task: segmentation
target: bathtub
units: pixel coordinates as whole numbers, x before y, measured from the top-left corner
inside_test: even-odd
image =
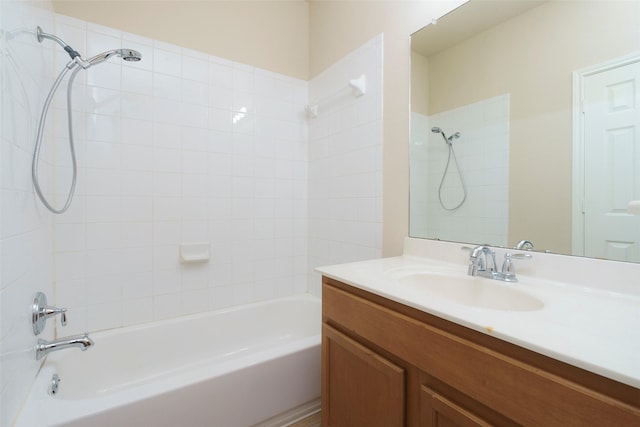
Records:
[[[180,426],[243,427],[258,425],[280,426],[319,408],[321,359],[321,304],[319,299],[308,295],[300,295],[163,321],[90,334],[96,345],[84,352],[73,348],[49,354],[35,381],[16,423],[16,427],[52,426]],[[58,394],[48,394],[53,373],[58,373],[61,380]]]

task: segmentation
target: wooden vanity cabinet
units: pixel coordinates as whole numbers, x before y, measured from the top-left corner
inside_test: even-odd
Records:
[[[328,425],[371,426],[370,427],[404,425],[405,395],[405,370],[392,362],[327,325],[323,325],[323,346],[328,367],[327,372],[328,377],[327,403]]]
[[[323,283],[322,427],[469,426],[640,426],[640,390],[517,346],[457,324],[325,277]]]

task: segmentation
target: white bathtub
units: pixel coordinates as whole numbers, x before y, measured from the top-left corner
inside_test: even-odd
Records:
[[[68,426],[168,426],[248,427],[282,415],[280,419],[285,420],[304,410],[318,405],[320,395],[321,321],[321,305],[319,299],[306,295],[279,299],[175,319],[91,334],[96,345],[84,352],[74,348],[52,353],[48,356],[18,419],[15,427]],[[59,392],[54,396],[47,394],[53,372],[61,378]]]

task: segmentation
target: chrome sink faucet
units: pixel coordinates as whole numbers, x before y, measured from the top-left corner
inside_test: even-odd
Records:
[[[94,341],[86,333],[84,334],[60,339],[52,341],[47,341],[39,338],[36,348],[36,359],[38,360],[51,352],[76,347],[80,348],[82,351],[86,351],[90,347],[94,345]]]
[[[492,277],[492,273],[496,270],[495,252],[491,250],[488,246],[480,245],[471,250],[470,258],[470,262],[468,270],[468,274],[471,276]]]
[[[517,282],[515,270],[512,259],[531,259],[531,254],[517,254],[505,253],[504,260],[501,271],[498,271],[495,256],[495,252],[489,247],[485,245],[479,245],[472,249],[466,248],[471,250],[468,269],[468,275],[489,278],[495,280],[510,282]]]

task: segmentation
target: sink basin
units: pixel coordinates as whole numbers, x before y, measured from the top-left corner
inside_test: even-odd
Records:
[[[411,273],[395,275],[399,285],[415,293],[417,298],[426,297],[441,298],[459,304],[479,308],[508,311],[532,311],[542,309],[544,305],[542,301],[526,293],[516,289],[517,283],[504,283],[490,279],[456,274],[457,275],[428,272],[418,273],[413,271]]]

